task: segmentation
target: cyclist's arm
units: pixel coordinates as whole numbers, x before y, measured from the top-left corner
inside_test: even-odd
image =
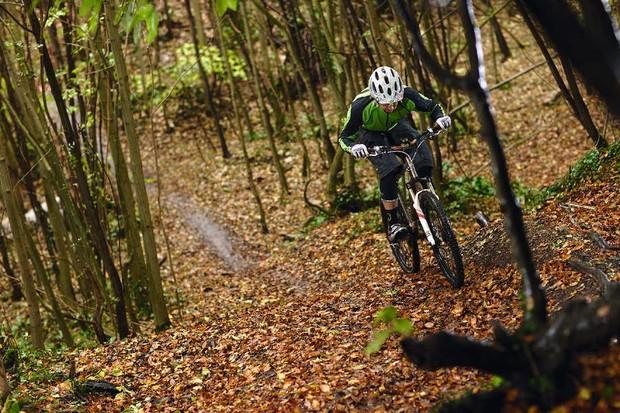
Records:
[[[360,129],[363,123],[362,117],[363,111],[367,103],[362,99],[358,99],[353,102],[349,108],[344,122],[344,126],[339,137],[339,143],[341,147],[345,152],[350,153],[353,145],[355,145],[355,140]]]
[[[415,106],[414,110],[425,114],[429,116],[432,122],[434,122],[439,118],[445,116],[445,113],[442,107],[436,102],[434,100],[427,97],[410,87],[405,87],[404,92],[404,97],[412,101]]]

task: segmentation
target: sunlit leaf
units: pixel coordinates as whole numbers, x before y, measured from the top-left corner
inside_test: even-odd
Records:
[[[389,330],[382,330],[374,334],[373,340],[368,344],[364,350],[365,354],[371,354],[375,353],[380,350],[381,347],[389,337],[392,331]]]
[[[395,333],[403,335],[410,335],[413,331],[413,327],[410,320],[405,318],[398,318],[393,321],[393,329]]]
[[[235,11],[237,10],[238,2],[238,0],[217,0],[216,5],[216,9],[218,16],[222,16],[228,9]]]
[[[390,323],[390,322],[398,317],[398,311],[395,307],[391,306],[388,306],[378,312],[375,318],[375,324],[378,324],[382,322],[386,323]]]

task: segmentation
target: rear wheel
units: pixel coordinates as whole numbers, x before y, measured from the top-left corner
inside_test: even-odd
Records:
[[[419,199],[421,207],[429,225],[432,235],[435,240],[435,244],[432,249],[443,274],[453,287],[458,288],[462,286],[464,282],[464,271],[461,253],[457,241],[456,237],[449,221],[436,195],[429,191],[422,191],[419,195]]]
[[[408,274],[412,274],[418,272],[420,268],[420,255],[415,232],[408,223],[409,222],[402,209],[407,205],[403,204],[401,195],[399,193],[399,199],[401,202],[401,206],[398,213],[399,222],[406,227],[407,231],[405,235],[401,236],[394,242],[390,242],[390,246],[393,254],[403,271]],[[381,205],[381,213],[385,231],[387,236],[389,229],[387,223],[387,216],[383,205]]]

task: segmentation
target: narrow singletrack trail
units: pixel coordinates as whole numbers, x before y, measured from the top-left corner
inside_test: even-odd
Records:
[[[479,337],[484,337],[491,324],[475,314],[481,303],[479,280],[469,279],[467,288],[454,291],[441,276],[429,252],[423,249],[423,270],[413,277],[404,275],[393,258],[382,234],[351,235],[360,230],[338,222],[329,223],[315,230],[312,237],[293,243],[276,245],[271,251],[246,253],[243,246],[235,251],[234,236],[215,226],[196,204],[180,194],[164,196],[174,220],[170,233],[172,246],[182,258],[177,271],[184,275],[179,288],[186,304],[174,309],[175,323],[172,329],[154,336],[144,336],[83,353],[83,375],[118,369],[124,372],[115,379],[134,390],[118,401],[118,410],[139,404],[151,412],[166,408],[188,411],[426,411],[443,398],[460,393],[485,381],[484,375],[463,369],[453,369],[435,372],[421,371],[405,360],[395,336],[378,354],[366,355],[363,350],[379,327],[372,327],[376,312],[392,304],[413,321],[417,334],[426,334],[445,329],[469,333],[473,324]],[[496,290],[517,308],[517,288]],[[221,240],[228,240],[230,248],[221,250]],[[254,257],[246,262],[244,255]]]

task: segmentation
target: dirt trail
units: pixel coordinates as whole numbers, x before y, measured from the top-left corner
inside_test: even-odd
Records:
[[[192,199],[177,193],[166,195],[166,200],[175,208],[182,213],[181,217],[199,236],[204,243],[232,270],[236,272],[242,270],[248,266],[243,257],[235,252],[233,245],[227,232],[223,229],[203,212],[195,203]]]

